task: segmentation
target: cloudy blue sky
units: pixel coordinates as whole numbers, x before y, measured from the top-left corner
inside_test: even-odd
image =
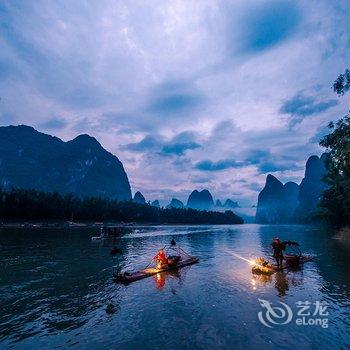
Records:
[[[350,63],[350,2],[331,0],[280,1],[274,0],[241,0],[231,1],[183,0],[119,1],[115,0],[83,1],[12,1],[1,0],[0,8],[0,125],[27,124],[68,141],[82,132],[97,137],[102,145],[121,159],[129,176],[133,191],[141,190],[147,199],[168,201],[172,195],[184,200],[192,189],[208,188],[216,198],[232,198],[247,206],[253,205],[268,173],[273,173],[283,181],[293,180],[299,182],[302,177],[307,156],[322,153],[316,142],[325,132],[327,123],[343,115],[350,101],[345,97],[339,99],[332,91],[332,82]]]

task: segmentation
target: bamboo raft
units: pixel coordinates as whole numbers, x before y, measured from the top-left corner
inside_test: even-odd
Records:
[[[199,258],[190,256],[186,259],[180,261],[174,265],[169,265],[165,267],[161,268],[148,268],[133,272],[126,272],[119,274],[118,273],[114,275],[114,280],[117,282],[126,284],[155,275],[162,272],[179,269],[199,262]]]
[[[279,271],[285,270],[285,269],[298,267],[298,266],[310,261],[314,258],[313,257],[309,255],[304,255],[299,258],[299,259],[297,263],[293,264],[288,263],[287,261],[283,262],[282,266],[278,266],[275,264],[269,264],[265,266],[258,264],[253,265],[252,268],[252,273],[257,274],[265,274],[270,275],[275,273]]]

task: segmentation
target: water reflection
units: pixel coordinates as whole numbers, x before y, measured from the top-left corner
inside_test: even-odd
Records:
[[[275,279],[275,283],[274,285],[276,289],[278,292],[278,296],[284,296],[289,289],[289,282],[286,273],[282,271],[277,271],[279,272],[276,272],[274,277]]]
[[[300,347],[300,339],[316,348],[322,348],[326,344],[335,348],[350,348],[349,332],[350,268],[348,261],[350,250],[339,242],[329,238],[329,234],[317,228],[298,226],[273,226],[245,225],[240,226],[175,227],[137,228],[137,232],[114,240],[96,243],[91,241],[91,236],[100,233],[83,230],[19,231],[12,230],[0,232],[0,347],[31,348],[64,347],[75,345],[79,348],[139,348],[140,344],[145,348],[212,348],[216,345],[221,348],[273,348],[279,345],[279,338],[283,333],[283,343],[286,348]],[[300,300],[325,300],[330,303],[330,328],[326,330],[288,326],[283,332],[267,329],[258,322],[257,314],[260,309],[259,298],[276,302],[281,299],[291,305]],[[125,286],[113,284],[112,277],[116,269],[137,270],[147,265],[158,249],[168,244],[173,237],[185,251],[200,258],[200,263],[183,269],[170,271]],[[252,275],[250,263],[236,257],[232,252],[246,259],[271,256],[271,240],[278,233],[282,240],[292,239],[300,243],[305,253],[317,255],[315,260],[306,264],[299,270],[288,270],[270,275]],[[113,247],[121,248],[122,254],[111,257],[110,253]]]
[[[286,271],[279,271],[271,275],[265,274],[252,274],[251,284],[253,290],[257,290],[258,288],[262,288],[265,286],[270,285],[274,286],[274,287],[277,292],[277,296],[282,297],[286,295],[290,290],[293,287],[301,286],[303,283],[303,277],[302,273],[294,273],[298,271],[301,272],[301,269],[297,270],[293,270]]]
[[[164,291],[167,284],[170,284],[170,289],[173,294],[176,294],[178,288],[182,286],[185,280],[186,276],[186,275],[191,268],[193,266],[185,266],[184,268],[171,270],[158,273],[153,276],[152,275],[155,287],[158,291]],[[171,283],[171,282],[175,282],[176,283]]]

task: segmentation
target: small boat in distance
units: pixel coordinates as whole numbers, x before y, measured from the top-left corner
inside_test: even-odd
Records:
[[[67,221],[67,223],[68,227],[73,228],[86,227],[86,224],[84,223],[80,223],[71,221]]]
[[[101,227],[100,232],[100,236],[95,236],[91,237],[91,240],[94,241],[98,241],[106,239],[109,237],[108,234],[107,235],[104,229],[104,227]]]
[[[110,238],[114,238],[119,237],[126,233],[130,233],[132,231],[130,228],[122,226],[116,225],[105,225],[101,227],[100,232],[100,236],[94,236],[90,239],[93,241],[97,241],[104,240]]]

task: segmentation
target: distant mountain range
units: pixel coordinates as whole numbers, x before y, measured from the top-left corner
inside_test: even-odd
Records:
[[[117,157],[106,151],[95,138],[85,135],[81,135],[66,143],[58,138],[37,131],[31,127],[22,125],[16,126],[0,127],[0,186],[5,189],[13,187],[28,189],[35,189],[49,192],[56,191],[62,193],[71,193],[83,197],[92,196],[106,197],[121,200],[131,200],[131,190],[127,175],[122,164]]]
[[[122,200],[133,201],[140,204],[147,204],[146,200],[140,191],[136,192],[133,199],[128,178],[123,166],[117,157],[105,150],[96,139],[86,134],[78,136],[72,140],[65,142],[58,138],[37,131],[32,127],[21,125],[17,126],[0,127],[0,187],[7,191],[13,187],[23,189],[34,189],[46,192],[58,192],[62,194],[73,194],[80,197],[101,197]],[[267,177],[265,185],[259,195],[255,219],[256,223],[288,223],[309,221],[315,213],[321,193],[326,187],[323,178],[326,172],[325,163],[327,155],[324,154],[320,157],[314,155],[309,158],[306,164],[305,175],[300,185],[293,182],[282,183],[270,173]],[[212,194],[206,188],[200,191],[195,190],[190,193],[186,205],[177,198],[173,198],[166,208],[190,208],[199,210],[216,211],[233,210],[243,216],[246,215],[238,203],[230,199],[214,201]],[[150,205],[160,207],[159,200],[154,200]]]
[[[172,198],[171,202],[165,207],[170,208],[183,208],[185,207],[182,201],[179,200],[175,198]]]
[[[214,203],[213,197],[210,192],[206,189],[205,189],[201,191],[196,190],[192,191],[189,196],[186,205],[180,200],[176,198],[172,198],[171,202],[164,207],[169,208],[188,208],[200,210],[215,211],[222,211],[229,210],[233,209],[240,208],[239,204],[231,199],[227,199],[223,205],[219,199]],[[134,196],[133,201],[142,204],[146,203],[146,199],[139,190]],[[155,200],[150,203],[153,206],[160,207],[159,200]]]
[[[211,194],[208,190],[205,189],[201,191],[195,190],[190,194],[187,203],[187,207],[195,209],[204,210],[212,210],[221,211],[224,209],[234,209],[240,207],[238,203],[227,198],[224,204],[218,199],[214,204],[213,196]]]
[[[320,196],[326,185],[323,180],[326,171],[325,164],[327,155],[323,154],[320,158],[314,155],[309,158],[306,164],[305,175],[300,185],[293,182],[288,182],[283,185],[277,178],[270,174],[267,176],[265,186],[259,195],[255,222],[264,224],[277,223],[284,223],[303,222],[311,220],[316,211]]]
[[[187,203],[187,207],[194,209],[203,210],[208,210],[214,207],[214,203],[213,198],[211,194],[208,190],[205,189],[201,191],[194,190],[189,196]]]
[[[223,207],[228,208],[233,208],[231,209],[238,208],[240,207],[238,203],[239,202],[232,201],[231,199],[227,199],[224,205],[223,206]]]
[[[140,204],[146,204],[146,199],[139,190],[132,196],[129,181],[122,164],[117,157],[105,150],[96,139],[86,134],[80,135],[72,140],[65,142],[56,137],[39,132],[30,126],[21,125],[15,126],[0,127],[0,187],[6,190],[13,188],[32,189],[48,192],[56,191],[63,194],[70,193],[80,197],[101,197],[122,200],[131,200]],[[189,196],[186,207],[201,210],[214,210],[221,211],[238,207],[238,203],[228,198],[223,206],[219,200],[214,206],[213,197],[209,191],[205,189],[201,191],[194,190]],[[174,197],[166,207],[185,208],[184,203]],[[151,205],[160,207],[159,200],[154,200]]]
[[[122,164],[117,157],[105,150],[96,139],[88,135],[80,135],[72,140],[65,142],[58,138],[37,131],[31,127],[22,125],[16,126],[0,127],[0,187],[6,190],[12,187],[28,189],[35,189],[47,192],[71,193],[81,197],[102,197],[120,200],[132,200],[137,203],[146,204],[146,199],[138,190],[132,199],[130,186],[127,175]],[[322,180],[325,173],[325,167],[326,153],[320,157],[311,155],[306,164],[305,175],[300,185],[293,182],[282,183],[272,175],[267,176],[265,186],[259,195],[255,221],[259,223],[274,223],[301,222],[309,220],[315,213],[320,196],[326,185]],[[200,191],[194,190],[189,196],[185,206],[192,209],[218,211],[232,210],[241,211],[238,203],[230,199],[223,201],[218,200],[214,203],[213,195],[206,189]],[[166,207],[171,208],[185,208],[184,203],[174,197]],[[159,200],[154,200],[151,205],[160,207]]]
[[[155,207],[160,208],[160,204],[158,200],[155,200],[151,202],[151,205]]]

